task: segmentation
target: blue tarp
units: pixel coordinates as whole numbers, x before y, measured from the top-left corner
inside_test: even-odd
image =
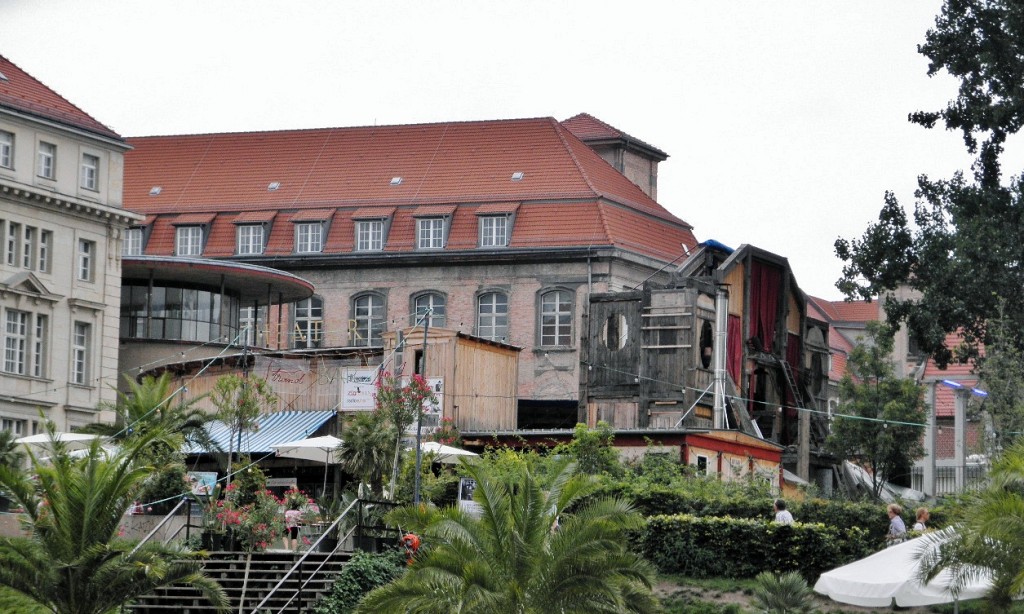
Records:
[[[336,414],[333,410],[325,411],[286,411],[264,415],[259,418],[257,430],[242,434],[240,450],[237,439],[233,446],[229,445],[230,432],[224,423],[217,421],[207,424],[206,428],[213,440],[225,451],[233,447],[236,452],[248,454],[272,453],[272,445],[303,439],[313,435],[319,428]],[[188,448],[185,453],[197,454],[211,451],[197,448]]]

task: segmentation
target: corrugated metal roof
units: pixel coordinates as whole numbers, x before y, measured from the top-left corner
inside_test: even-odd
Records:
[[[240,450],[235,450],[245,454],[272,453],[272,445],[301,439],[311,436],[336,413],[331,410],[324,411],[288,411],[272,413],[259,417],[257,431],[242,435]],[[211,437],[223,450],[228,450],[231,434],[227,426],[219,421],[214,421],[205,426]],[[210,451],[196,448],[191,448],[188,453],[201,453]],[[236,440],[235,447],[239,447]]]

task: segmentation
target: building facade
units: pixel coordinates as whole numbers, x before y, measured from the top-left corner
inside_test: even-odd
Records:
[[[570,428],[577,422],[581,335],[591,293],[631,290],[651,279],[668,278],[667,266],[697,246],[691,228],[652,199],[657,162],[666,155],[584,114],[562,123],[550,118],[234,134],[217,134],[132,138],[126,159],[125,206],[146,216],[128,235],[145,257],[199,257],[262,265],[298,275],[315,285],[317,294],[260,316],[254,346],[266,350],[336,351],[340,349],[382,349],[385,332],[405,329],[427,314],[431,326],[519,348],[517,428]],[[644,190],[607,161],[619,159],[644,186]],[[601,155],[587,144],[600,144]]]
[[[118,314],[121,292],[121,242],[125,228],[143,218],[122,208],[124,156],[129,147],[119,136],[0,55],[0,319],[0,346],[0,416],[2,428],[21,436],[39,432],[42,416],[53,421],[59,430],[69,430],[93,422],[112,419],[102,408],[116,398],[112,388],[117,382]]]

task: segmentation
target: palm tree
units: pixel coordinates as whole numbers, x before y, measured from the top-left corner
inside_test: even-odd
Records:
[[[346,427],[343,433],[343,442],[339,449],[338,455],[342,469],[358,478],[365,484],[376,497],[381,497],[383,489],[383,475],[390,469],[391,457],[391,447],[394,440],[393,428],[384,421],[381,415],[374,413],[363,413],[356,416]]]
[[[25,511],[30,536],[0,538],[0,584],[20,593],[58,614],[105,614],[156,588],[172,584],[185,584],[200,590],[211,602],[221,608],[226,607],[226,597],[218,584],[204,575],[197,554],[185,548],[149,542],[140,546],[118,538],[119,524],[152,469],[137,462],[140,452],[156,438],[155,434],[141,436],[109,458],[97,441],[93,441],[84,458],[71,458],[65,446],[56,440],[53,423],[47,423],[53,454],[46,465],[30,454],[33,475],[0,466],[0,487],[8,491]]]
[[[626,548],[626,533],[642,526],[642,518],[624,501],[612,499],[580,501],[595,490],[592,476],[574,475],[574,464],[562,461],[555,466],[550,488],[546,493],[528,471],[506,478],[497,477],[483,464],[465,464],[465,471],[477,481],[474,498],[482,510],[478,518],[457,508],[439,510],[422,505],[400,508],[389,514],[389,521],[420,535],[424,545],[403,577],[368,594],[358,612],[462,613],[517,614],[616,612],[637,613],[660,611],[651,591],[653,572],[649,564]],[[566,513],[574,503],[580,506]]]
[[[17,438],[13,432],[6,430],[0,430],[0,466],[15,468],[21,467],[25,460],[25,455],[20,444],[15,443]]]
[[[809,612],[813,606],[813,593],[806,581],[798,572],[789,572],[779,575],[766,571],[758,575],[755,579],[756,585],[753,592],[754,597],[764,612],[771,614],[795,614]]]
[[[953,508],[956,521],[944,530],[924,536],[929,547],[922,550],[920,572],[922,581],[935,577],[944,567],[952,572],[951,591],[955,593],[961,588],[991,573],[992,587],[988,595],[989,605],[1001,612],[1010,608],[1013,597],[1024,592],[1024,442],[1020,442],[1007,449],[993,464],[989,484],[985,489],[965,495],[962,503]]]
[[[173,385],[170,372],[165,372],[157,377],[146,375],[139,381],[126,374],[125,379],[128,391],[118,391],[118,400],[114,409],[116,416],[114,424],[90,424],[82,431],[106,436],[115,441],[124,441],[141,434],[147,434],[156,428],[162,431],[161,443],[176,451],[185,443],[209,449],[215,445],[204,426],[214,418],[196,405],[199,397],[182,402],[174,400],[177,390],[172,390]]]

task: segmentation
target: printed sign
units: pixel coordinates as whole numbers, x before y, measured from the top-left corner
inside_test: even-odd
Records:
[[[208,496],[212,494],[216,485],[218,473],[214,472],[187,472],[186,477],[190,486],[190,492],[195,495]]]
[[[373,410],[375,405],[376,388],[375,381],[378,369],[374,368],[361,368],[357,369],[345,369],[342,380],[342,396],[341,407],[343,411]]]

